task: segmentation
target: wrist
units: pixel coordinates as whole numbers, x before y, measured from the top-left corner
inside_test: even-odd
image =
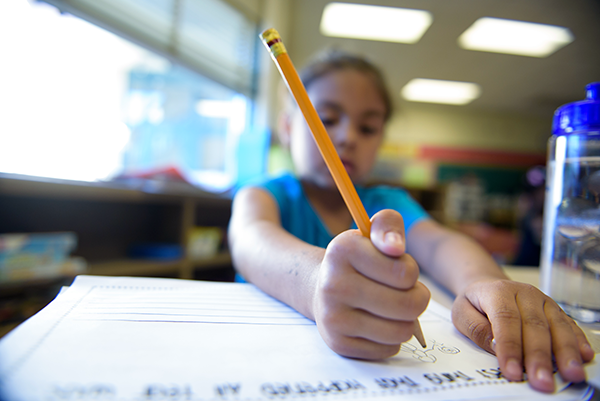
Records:
[[[460,281],[460,284],[458,289],[457,294],[464,292],[468,288],[476,284],[486,282],[492,282],[500,280],[510,280],[510,279],[495,262],[493,265],[489,265],[487,268],[474,272],[471,274],[466,275],[465,279]]]
[[[325,252],[324,248],[314,247],[311,251],[306,253],[305,266],[302,277],[298,277],[297,286],[294,292],[294,308],[311,320],[315,321],[316,312],[318,305],[317,289],[319,285],[319,278],[322,264]]]

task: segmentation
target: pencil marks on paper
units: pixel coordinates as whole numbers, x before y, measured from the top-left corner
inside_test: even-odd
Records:
[[[400,351],[410,354],[416,359],[422,362],[427,363],[435,363],[437,360],[436,353],[451,354],[457,354],[461,351],[456,347],[444,344],[435,340],[429,340],[429,347],[425,349],[422,349],[414,345],[409,343],[405,343],[401,345]]]

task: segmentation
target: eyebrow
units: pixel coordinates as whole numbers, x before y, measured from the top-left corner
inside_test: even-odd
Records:
[[[320,101],[322,102],[315,103],[316,108],[318,109],[327,108],[334,109],[335,111],[342,112],[343,108],[338,104],[334,102],[328,101]]]
[[[344,112],[343,108],[337,103],[329,101],[322,101],[314,104],[317,110],[321,109],[326,108],[332,109],[337,112]],[[380,117],[385,118],[385,112],[374,110],[367,110],[361,117]]]

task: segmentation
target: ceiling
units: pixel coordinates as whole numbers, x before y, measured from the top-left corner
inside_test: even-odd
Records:
[[[352,1],[347,2],[429,10],[433,15],[433,23],[417,44],[405,44],[325,37],[318,32],[323,7],[331,1],[321,0],[294,0],[291,4],[292,21],[289,30],[289,39],[283,38],[292,59],[299,68],[312,55],[326,47],[336,47],[366,55],[378,64],[384,71],[396,102],[402,103],[399,93],[402,87],[413,78],[427,78],[474,82],[482,86],[482,96],[466,106],[445,106],[464,110],[482,110],[504,113],[508,112],[540,116],[551,116],[554,110],[562,104],[585,98],[585,84],[600,80],[600,0],[402,0]],[[484,16],[527,21],[568,27],[575,37],[574,41],[546,58],[539,58],[464,50],[457,45],[457,38],[477,19]]]

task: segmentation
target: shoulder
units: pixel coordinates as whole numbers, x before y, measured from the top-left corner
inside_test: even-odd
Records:
[[[270,176],[262,177],[246,184],[242,190],[255,189],[259,189],[270,195],[276,202],[282,210],[295,205],[302,200],[303,193],[301,185],[298,179],[290,173],[286,173],[276,176]]]
[[[399,187],[395,187],[386,185],[378,185],[374,186],[364,187],[360,189],[360,195],[364,202],[372,201],[375,202],[415,202],[414,200],[407,191]]]
[[[429,219],[429,215],[415,199],[405,190],[399,187],[383,185],[374,186],[361,188],[359,194],[364,204],[368,214],[372,215],[381,210],[386,209],[397,210],[403,217],[407,233],[413,225],[418,222]]]
[[[290,173],[284,173],[284,174],[277,176],[264,177],[250,184],[250,186],[260,188],[272,193],[276,198],[285,197],[297,197],[301,191],[301,185],[298,179]]]

